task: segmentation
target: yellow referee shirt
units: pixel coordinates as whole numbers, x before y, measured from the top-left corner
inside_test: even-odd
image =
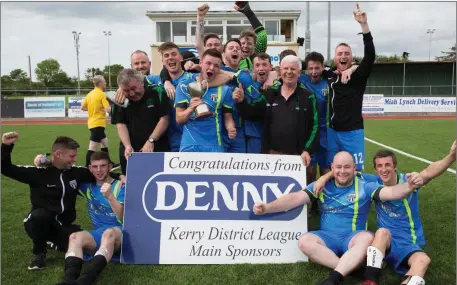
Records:
[[[100,88],[96,87],[92,91],[87,94],[82,103],[82,107],[87,109],[88,113],[88,127],[89,129],[97,127],[106,127],[106,112],[105,107],[109,107],[109,104],[106,98],[106,94]]]

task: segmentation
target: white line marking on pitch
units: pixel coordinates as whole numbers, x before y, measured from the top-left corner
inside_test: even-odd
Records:
[[[383,147],[399,153],[411,158],[430,164],[433,162],[423,158],[415,156],[405,152],[389,146],[375,141],[365,137],[364,139],[372,143]],[[456,170],[449,168],[446,170],[451,173],[456,174]]]

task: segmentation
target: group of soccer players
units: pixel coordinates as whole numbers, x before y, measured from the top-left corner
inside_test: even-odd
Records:
[[[100,77],[94,78],[95,89],[85,99],[82,108],[89,111],[90,144],[86,157],[86,171],[73,166],[79,144],[70,138],[58,137],[52,146],[52,158],[49,162],[40,154],[34,160],[36,167],[22,167],[11,164],[11,150],[19,137],[18,133],[7,133],[2,136],[2,174],[30,185],[32,193],[32,210],[24,221],[27,233],[33,241],[34,258],[29,270],[45,268],[46,243],[65,251],[65,281],[58,284],[93,284],[110,259],[119,260],[119,250],[121,246],[125,187],[121,181],[126,178],[110,172],[114,166],[108,154],[108,143],[104,130],[106,126],[106,112],[110,112],[121,139],[119,154],[122,173],[126,175],[126,162],[133,151],[147,152],[158,151],[255,153],[276,153],[266,151],[262,144],[264,129],[263,120],[249,120],[245,113],[239,111],[242,101],[251,106],[266,105],[265,92],[275,87],[280,95],[284,81],[297,69],[301,71],[301,63],[293,50],[286,50],[281,53],[279,74],[272,68],[270,56],[265,53],[267,46],[267,33],[247,2],[235,2],[235,9],[244,14],[251,23],[253,31],[244,31],[238,39],[230,39],[224,45],[216,34],[204,34],[204,18],[209,9],[207,4],[200,6],[197,11],[196,47],[199,54],[199,60],[192,54],[181,53],[177,45],[170,42],[164,43],[159,47],[164,67],[160,75],[150,75],[151,64],[145,52],[137,51],[131,54],[131,69],[123,70],[118,78],[119,89],[111,99],[114,108],[110,108],[105,96],[106,82]],[[364,90],[375,58],[373,40],[367,22],[367,15],[357,6],[353,16],[361,25],[365,49],[363,59],[359,65],[353,65],[351,47],[343,42],[336,47],[334,60],[336,68],[332,70],[324,69],[324,56],[316,52],[308,54],[304,63],[305,74],[297,75],[298,87],[308,90],[316,104],[315,111],[309,111],[318,123],[317,138],[307,138],[307,144],[317,144],[316,151],[300,146],[297,153],[277,152],[281,154],[302,155],[307,171],[309,185],[302,191],[284,196],[268,204],[258,203],[253,207],[255,215],[288,210],[305,204],[319,203],[322,230],[309,232],[299,239],[299,249],[312,260],[334,270],[320,285],[341,284],[342,280],[367,260],[363,285],[377,285],[383,260],[391,262],[398,273],[406,274],[401,284],[426,284],[423,278],[430,260],[420,246],[426,245],[418,211],[418,188],[445,171],[455,160],[455,141],[448,156],[432,164],[420,173],[397,174],[397,159],[392,152],[379,151],[372,160],[378,176],[362,173],[365,159],[363,120],[361,110]],[[85,196],[94,230],[84,231],[74,224],[76,195]],[[368,214],[372,200],[375,204],[379,228],[374,235],[366,229]],[[201,98],[190,96],[189,85],[193,82],[201,83],[204,93]],[[211,115],[201,118],[197,117],[195,111],[200,104],[206,104]],[[90,267],[81,276],[82,264],[91,259]],[[316,180],[317,164],[322,177]],[[310,155],[310,162],[300,151]],[[101,151],[95,151],[98,144],[102,145]],[[52,194],[48,188],[59,190]]]

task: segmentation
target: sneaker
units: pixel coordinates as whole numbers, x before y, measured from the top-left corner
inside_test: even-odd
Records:
[[[39,254],[35,255],[33,260],[29,266],[28,265],[28,270],[42,270],[45,268],[46,264],[46,255],[42,253],[43,254]]]
[[[362,282],[361,285],[378,285],[378,283],[374,281],[368,280],[366,280]]]

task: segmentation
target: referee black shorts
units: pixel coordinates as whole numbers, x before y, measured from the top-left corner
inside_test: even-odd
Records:
[[[91,141],[95,142],[100,143],[102,139],[106,138],[105,132],[105,128],[103,127],[97,127],[89,129],[91,134],[90,137],[90,141]]]

